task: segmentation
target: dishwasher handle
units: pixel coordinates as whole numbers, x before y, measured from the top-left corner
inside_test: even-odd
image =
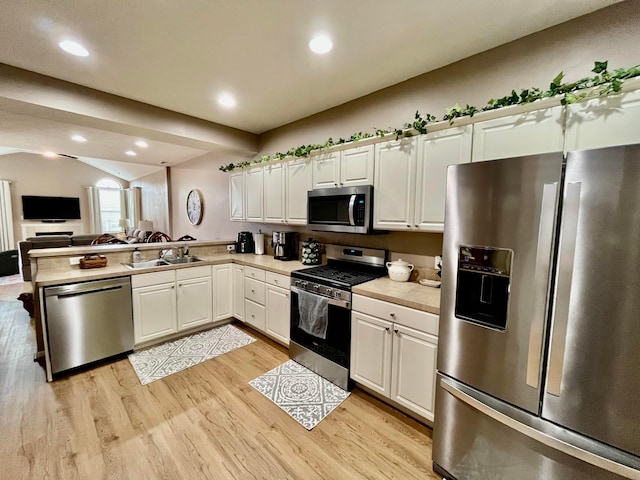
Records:
[[[130,277],[123,277],[125,278],[120,278],[96,281],[90,281],[82,283],[63,285],[52,287],[45,287],[44,292],[45,297],[51,297],[55,296],[60,297],[67,297],[114,290],[130,287]]]

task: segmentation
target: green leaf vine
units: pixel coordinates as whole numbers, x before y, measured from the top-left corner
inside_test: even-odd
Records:
[[[452,125],[456,119],[464,117],[473,117],[476,113],[498,109],[506,106],[527,104],[546,98],[561,96],[560,101],[562,105],[572,104],[588,99],[619,93],[625,80],[635,77],[640,76],[640,64],[626,69],[618,68],[612,72],[608,72],[608,61],[596,61],[593,70],[594,76],[588,76],[571,83],[563,83],[564,77],[564,72],[560,72],[550,83],[548,89],[544,90],[534,87],[517,91],[513,90],[505,96],[495,99],[490,99],[485,106],[479,109],[475,106],[466,104],[464,108],[457,103],[451,107],[447,108],[445,114],[440,120],[433,114],[416,111],[412,121],[404,123],[402,128],[373,129],[375,133],[357,132],[346,138],[340,138],[336,141],[332,138],[321,144],[304,145],[290,149],[285,152],[277,152],[270,156],[264,155],[252,161],[245,161],[221,166],[219,170],[227,172],[274,160],[281,160],[288,157],[307,157],[311,155],[338,145],[355,142],[374,137],[384,137],[390,134],[394,134],[396,139],[411,137],[415,134],[426,134],[428,130],[428,124],[440,121],[447,121]]]

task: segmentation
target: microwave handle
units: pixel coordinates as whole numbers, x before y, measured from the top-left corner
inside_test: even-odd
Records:
[[[354,210],[357,194],[352,194],[349,201],[349,206],[348,210],[349,214],[349,221],[351,226],[355,226]]]

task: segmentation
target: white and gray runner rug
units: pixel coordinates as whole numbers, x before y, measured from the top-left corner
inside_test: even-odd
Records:
[[[272,401],[302,425],[309,431],[313,428],[349,396],[350,392],[344,390],[292,360],[290,360],[249,382],[253,387]]]
[[[223,354],[227,353],[256,341],[256,339],[230,324],[197,333],[130,354],[129,359],[142,385],[147,384]]]

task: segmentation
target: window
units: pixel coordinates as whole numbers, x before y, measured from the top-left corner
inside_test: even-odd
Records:
[[[119,224],[120,219],[125,218],[121,197],[122,187],[114,179],[103,179],[95,184],[98,188],[100,207],[101,227],[102,233],[117,233],[121,231]]]

